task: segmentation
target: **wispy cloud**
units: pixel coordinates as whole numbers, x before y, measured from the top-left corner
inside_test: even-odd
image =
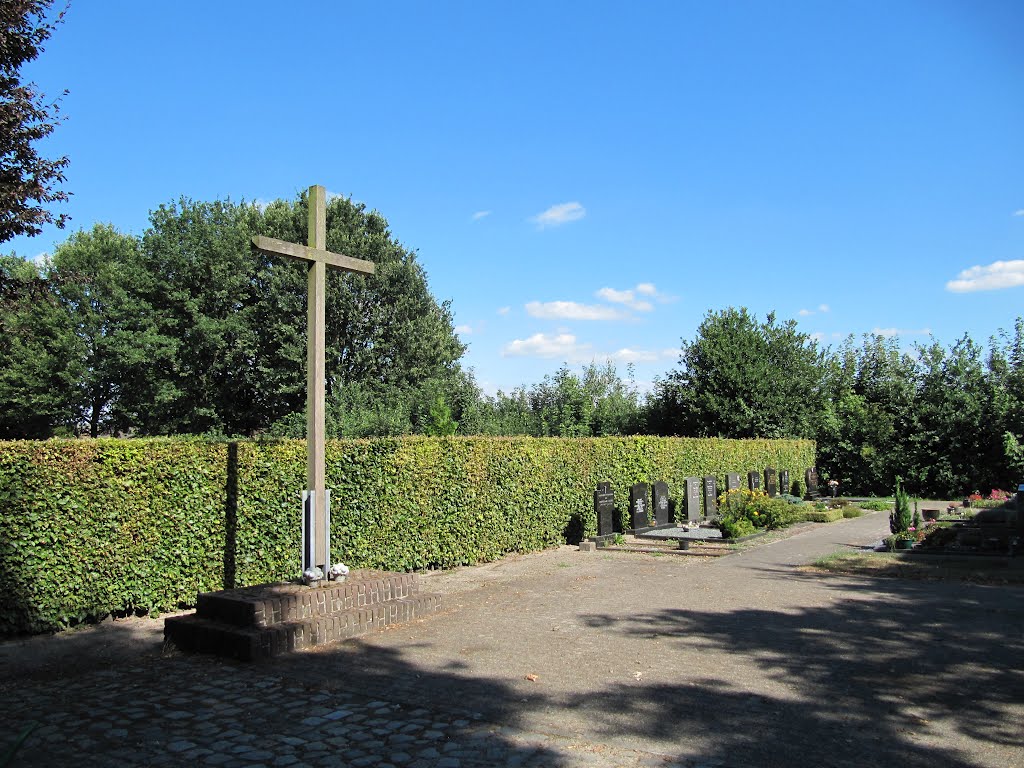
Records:
[[[541,332],[526,339],[516,339],[506,344],[502,351],[502,356],[521,356],[551,358],[560,357],[567,361],[576,361],[590,349],[590,344],[579,344],[575,335],[568,333],[560,333],[556,335],[548,335]]]
[[[481,210],[483,211],[478,211],[472,214],[472,220],[477,221],[491,215],[492,211],[488,210]]]
[[[810,338],[814,341],[818,342],[822,342],[825,338],[825,334],[822,332],[814,332],[809,334]]]
[[[539,302],[535,301],[526,304],[525,309],[530,316],[543,319],[574,320],[614,320],[625,319],[629,317],[628,313],[614,307],[599,305],[589,305],[568,301]]]
[[[812,316],[818,313],[828,313],[830,309],[829,305],[822,303],[814,310],[808,309],[800,309],[797,314],[802,317]]]
[[[960,272],[956,279],[947,282],[946,289],[951,292],[969,292],[995,290],[1020,286],[1024,284],[1024,260],[1011,260],[1007,261],[997,261],[991,264],[983,266],[979,265],[973,266]]]
[[[903,336],[928,335],[932,332],[930,328],[914,329],[884,328],[875,327],[872,331],[872,335],[879,335],[884,337]]]
[[[573,201],[554,205],[530,219],[541,229],[558,226],[584,218],[587,210],[578,202]]]
[[[618,290],[606,287],[597,291],[595,295],[609,302],[622,304],[629,307],[634,310],[644,312],[649,312],[653,310],[653,306],[649,301],[637,299],[634,290]]]
[[[503,316],[508,315],[512,308],[508,306],[504,306],[497,309],[497,314]]]
[[[469,335],[473,333],[473,328],[469,325],[459,325],[454,327],[454,331],[458,334]]]
[[[44,251],[37,254],[29,260],[39,266],[46,266],[49,262],[50,258],[50,254]]]
[[[1024,209],[1020,209],[1016,211],[1015,211],[1013,215],[1019,217],[1024,217]]]

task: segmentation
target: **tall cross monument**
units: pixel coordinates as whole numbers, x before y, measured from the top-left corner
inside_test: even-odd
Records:
[[[252,248],[269,255],[285,256],[305,262],[308,267],[307,321],[307,490],[303,493],[302,542],[302,571],[318,566],[326,576],[330,566],[330,496],[325,479],[325,299],[327,266],[354,273],[373,274],[376,266],[371,262],[326,251],[326,195],[324,187],[316,185],[308,189],[308,246],[261,236],[252,237]]]

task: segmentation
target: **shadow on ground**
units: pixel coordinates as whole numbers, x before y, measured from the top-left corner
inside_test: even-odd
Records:
[[[353,644],[272,662],[267,671],[328,689],[334,687],[403,702],[444,708],[517,728],[535,728],[535,713],[570,713],[587,724],[579,739],[597,743],[646,742],[654,753],[730,766],[902,766],[924,768],[1011,765],[1024,753],[1024,671],[1024,613],[1021,589],[863,579],[835,579],[843,594],[826,607],[808,607],[785,612],[745,608],[732,611],[664,610],[639,614],[589,614],[578,617],[589,629],[636,639],[637,647],[657,636],[665,654],[696,649],[719,661],[717,668],[695,667],[677,683],[587,685],[587,670],[580,669],[580,692],[523,692],[504,681],[473,676],[461,662],[434,670],[417,661],[417,646],[395,648]],[[740,674],[727,668],[734,659],[738,666],[754,663],[760,675],[785,685],[754,690]],[[560,755],[552,754],[544,765],[563,766]],[[823,579],[786,571],[787,578]]]

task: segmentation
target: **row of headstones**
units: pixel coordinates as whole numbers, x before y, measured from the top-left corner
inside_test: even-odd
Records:
[[[650,503],[649,486],[645,483],[634,484],[630,489],[630,520],[633,529],[646,528],[674,523],[667,482],[660,481],[653,484],[653,510]],[[703,517],[706,522],[714,521],[718,516],[717,499],[718,493],[716,476],[706,476],[702,479],[694,477],[685,478],[685,502],[686,522],[698,523],[702,520],[701,497],[701,486],[703,483]],[[598,483],[594,496],[594,508],[598,526],[598,535],[614,534],[615,520],[614,495],[610,483]],[[779,484],[787,493],[791,489],[789,470],[782,470],[780,474],[773,468],[765,468],[764,473],[764,487],[770,498],[778,495]],[[817,494],[817,474],[813,467],[805,472],[805,481],[809,494]],[[726,473],[726,490],[740,489],[741,478],[740,473]],[[749,490],[759,490],[761,486],[761,473],[752,470],[747,476]]]

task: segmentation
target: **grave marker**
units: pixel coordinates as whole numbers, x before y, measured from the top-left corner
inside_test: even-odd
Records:
[[[703,478],[704,490],[704,503],[705,517],[707,521],[713,521],[718,518],[717,495],[717,481],[715,476],[706,476]]]
[[[614,530],[614,493],[609,482],[598,483],[594,495],[594,508],[597,521],[597,532],[600,536],[612,534]]]
[[[329,492],[326,488],[325,471],[325,393],[326,387],[325,342],[326,270],[327,266],[354,273],[375,274],[375,264],[326,251],[326,192],[323,186],[310,186],[308,193],[308,246],[261,236],[254,236],[251,242],[254,249],[269,255],[289,257],[306,263],[308,271],[307,306],[307,489],[303,494],[303,524],[302,569],[321,567],[325,576],[330,568],[330,525]]]
[[[696,477],[685,477],[686,499],[686,517],[689,522],[696,523],[700,521],[701,517],[701,480]]]
[[[782,493],[787,494],[791,494],[792,490],[789,471],[784,469],[780,473],[780,488]]]
[[[660,481],[653,484],[653,497],[655,520],[656,525],[665,525],[674,522],[670,517],[670,508],[669,489],[667,483]]]
[[[820,494],[818,486],[818,478],[816,468],[812,467],[805,470],[805,479],[806,495],[811,498],[818,498]]]
[[[741,482],[739,473],[726,473],[726,491],[734,490],[740,488]]]
[[[769,497],[773,498],[778,495],[777,474],[775,468],[767,467],[764,472],[765,489]]]
[[[748,474],[748,486],[751,491],[759,490],[761,486],[761,482],[760,473],[756,471],[750,471]]]
[[[630,505],[631,521],[633,529],[645,528],[650,527],[650,519],[649,515],[650,511],[648,489],[647,483],[640,483],[631,486],[630,493]]]

